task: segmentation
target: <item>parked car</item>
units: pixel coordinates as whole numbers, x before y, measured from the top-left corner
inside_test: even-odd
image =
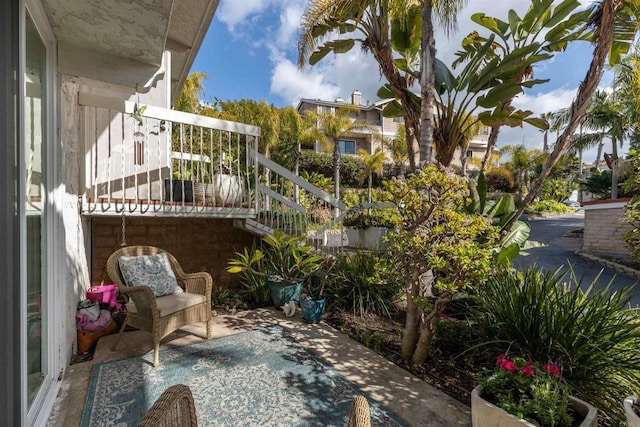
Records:
[[[562,203],[567,206],[574,208],[580,208],[581,206],[581,204],[579,202],[568,199],[565,199]]]

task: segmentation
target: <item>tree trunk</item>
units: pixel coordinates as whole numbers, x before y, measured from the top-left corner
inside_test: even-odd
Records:
[[[532,185],[529,192],[510,221],[504,226],[503,233],[508,233],[513,225],[520,217],[524,211],[540,192],[545,180],[571,142],[571,137],[584,117],[604,72],[604,65],[612,45],[615,20],[615,9],[621,5],[613,0],[603,0],[600,6],[602,12],[599,21],[599,26],[594,32],[594,39],[597,40],[590,66],[584,79],[580,85],[576,96],[572,102],[569,111],[570,115],[568,123],[562,134],[558,137],[552,152],[544,166],[540,175]]]
[[[432,0],[423,0],[422,15],[423,22],[422,27],[421,49],[422,49],[420,82],[421,88],[421,102],[419,150],[420,154],[419,163],[421,167],[428,165],[432,159],[433,127],[433,108],[435,104],[435,45],[433,23],[432,17],[433,11],[433,4]]]
[[[334,195],[336,199],[340,199],[340,186],[339,182],[340,178],[340,159],[341,155],[340,151],[339,142],[338,140],[334,140],[333,158],[334,176]]]
[[[299,143],[296,145],[296,149],[294,155],[294,171],[296,176],[299,176],[300,154],[301,149],[301,145]],[[300,204],[300,189],[298,185],[296,183],[295,188],[295,199],[296,203]]]
[[[368,180],[368,203],[371,204],[372,202],[372,173],[369,173]]]
[[[420,336],[412,358],[413,363],[420,365],[425,362],[430,352],[432,342],[435,335],[440,317],[444,310],[447,304],[451,300],[451,296],[447,296],[437,298],[432,311],[425,315],[421,323],[420,330]]]
[[[487,146],[480,170],[481,173],[485,173],[488,167],[488,163],[492,153],[494,147],[495,147],[500,130],[500,126],[492,126],[488,140]]]
[[[615,137],[611,137],[612,143],[612,171],[611,194],[611,199],[618,199],[618,187],[619,175],[618,158],[617,141]]]
[[[414,300],[414,297],[419,296],[420,285],[419,280],[419,274],[415,271],[406,290],[407,302],[407,306],[405,326],[403,331],[401,349],[401,356],[405,359],[409,360],[413,356],[419,336],[419,326],[421,310]]]
[[[603,143],[602,139],[598,145],[597,156],[596,155],[595,166],[598,171],[599,169],[599,164],[601,160],[604,146],[604,141]]]
[[[548,129],[544,131],[543,142],[543,151],[546,155],[549,152],[548,139]]]
[[[461,147],[460,161],[461,163],[461,176],[466,177],[467,175],[467,159],[466,150],[464,150],[464,147]]]
[[[396,97],[403,106],[405,110],[404,118],[405,120],[405,131],[409,160],[409,165],[411,173],[415,173],[416,169],[414,144],[420,133],[420,118],[419,113],[410,99],[410,87],[407,87],[408,79],[400,75],[400,72],[395,64],[388,31],[381,31],[381,43],[378,49],[372,49],[375,58],[380,66],[380,70],[387,80]]]

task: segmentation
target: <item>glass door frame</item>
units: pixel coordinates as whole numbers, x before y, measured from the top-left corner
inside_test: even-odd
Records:
[[[19,179],[22,184],[19,188],[21,254],[20,258],[21,298],[21,360],[22,404],[23,426],[45,425],[57,396],[61,381],[61,365],[58,355],[61,342],[64,338],[58,305],[67,303],[60,287],[59,263],[64,259],[60,254],[65,247],[59,243],[64,241],[64,236],[57,224],[62,220],[56,221],[55,216],[63,214],[56,207],[61,205],[58,200],[62,186],[59,180],[57,122],[58,90],[55,37],[42,4],[37,0],[22,0],[20,22],[20,71],[19,75],[21,95],[18,102],[18,108],[21,113],[18,163],[19,167]],[[45,199],[42,228],[46,230],[42,240],[43,246],[43,269],[45,273],[42,278],[45,283],[45,297],[43,311],[46,317],[44,332],[42,339],[46,344],[46,360],[43,362],[47,372],[30,407],[28,406],[27,365],[27,270],[26,211],[24,207],[26,182],[25,143],[25,112],[26,26],[27,12],[31,18],[46,49],[45,88],[43,104],[46,112],[43,122],[45,128],[42,165],[45,185],[43,192]]]

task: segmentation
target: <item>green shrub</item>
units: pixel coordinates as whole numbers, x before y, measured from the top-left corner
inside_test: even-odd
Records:
[[[353,209],[348,212],[343,221],[343,225],[346,227],[352,227],[365,229],[371,227],[379,227],[394,228],[402,221],[396,209],[392,208],[386,208],[384,209]]]
[[[562,376],[572,388],[572,393],[595,406],[606,416],[621,422],[624,417],[621,401],[639,387],[640,379],[640,312],[627,308],[631,297],[630,290],[614,291],[610,283],[606,286],[597,288],[597,278],[593,283],[583,286],[582,281],[575,278],[572,271],[569,286],[564,281],[564,271],[546,272],[532,266],[523,271],[507,270],[492,276],[476,296],[481,308],[478,318],[485,336],[485,342],[497,347],[498,352],[509,351],[530,356],[532,360],[544,362],[552,361],[562,368]]]
[[[548,179],[544,182],[541,194],[541,198],[544,200],[553,200],[560,202],[570,197],[572,192],[578,188],[578,185],[575,183],[566,179]]]
[[[311,151],[302,151],[300,157],[300,169],[301,173],[305,171],[310,174],[315,173],[323,175],[328,178],[333,178],[333,161],[331,153],[319,153]],[[349,187],[356,187],[360,188],[364,185],[361,181],[359,176],[365,168],[364,162],[359,156],[350,156],[346,155],[341,157],[340,164],[340,184]]]
[[[475,344],[474,327],[470,321],[464,320],[458,320],[454,318],[446,317],[440,319],[438,325],[434,341],[433,348],[438,349],[447,354],[457,355],[464,352]]]
[[[487,187],[489,191],[496,192],[513,192],[515,184],[514,179],[512,173],[508,169],[500,167],[489,169],[486,175]]]
[[[403,285],[395,271],[395,266],[388,256],[382,253],[360,250],[352,252],[346,252],[338,257],[329,277],[329,283],[324,292],[329,296],[332,305],[350,311],[355,315],[362,316],[366,313],[374,313],[386,316],[391,316],[393,304],[402,294]]]
[[[552,213],[565,213],[574,212],[574,209],[561,203],[554,200],[542,200],[542,201],[530,204],[525,210],[525,213],[529,214]]]
[[[240,272],[240,282],[241,288],[238,293],[238,296],[244,300],[262,305],[270,302],[271,298],[268,284],[266,279],[264,276],[254,273],[252,270],[248,269]],[[243,255],[248,259],[252,259],[258,248],[256,242],[249,248],[244,248]],[[257,262],[256,268],[260,269],[261,260]]]

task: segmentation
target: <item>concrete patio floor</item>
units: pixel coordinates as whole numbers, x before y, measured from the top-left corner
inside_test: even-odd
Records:
[[[299,315],[286,319],[281,312],[274,309],[260,309],[241,312],[234,315],[216,315],[212,322],[212,336],[216,338],[267,325],[278,324],[294,336],[299,342],[319,356],[371,397],[386,406],[411,426],[471,426],[470,408],[407,372],[331,327],[323,323],[311,325],[304,323]],[[109,350],[117,335],[111,335],[101,338],[97,345],[93,360],[72,365],[67,370],[48,426],[59,426],[70,427],[79,425],[93,367],[96,363],[141,355],[152,350],[150,334],[140,331],[125,332],[116,352]],[[182,346],[201,341],[205,333],[204,324],[194,324],[181,329],[162,340],[160,349]]]

